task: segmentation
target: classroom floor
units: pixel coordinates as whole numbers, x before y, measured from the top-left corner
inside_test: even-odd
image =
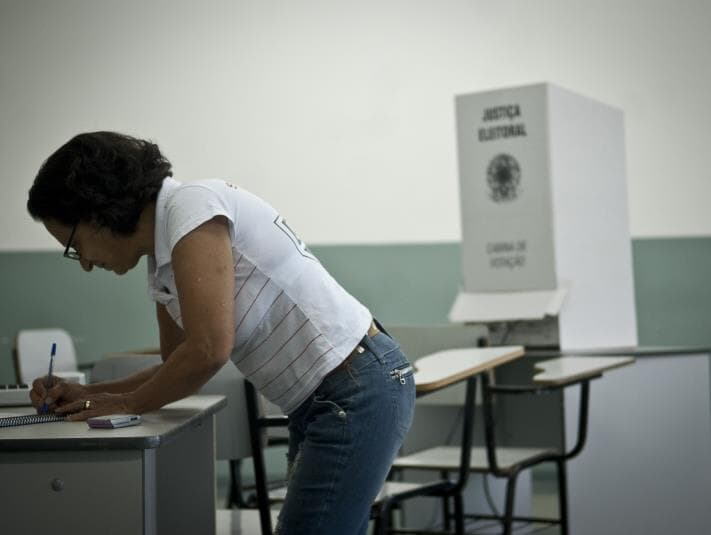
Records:
[[[558,506],[557,483],[555,472],[551,467],[543,465],[531,469],[532,496],[531,515],[535,517],[558,518]],[[522,524],[514,524],[513,535],[561,535],[560,527],[541,524]],[[502,533],[501,526],[498,521],[482,521],[465,526],[468,535],[498,535]]]
[[[555,473],[546,467],[533,468],[533,494],[532,498],[533,504],[533,514],[537,516],[548,517],[558,517],[558,506],[557,483]],[[557,526],[553,526],[534,532],[538,535],[560,535],[560,528]]]

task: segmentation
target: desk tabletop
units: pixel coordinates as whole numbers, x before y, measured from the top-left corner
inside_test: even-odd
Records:
[[[86,422],[68,422],[64,421],[0,428],[0,450],[55,450],[120,449],[151,449],[156,448],[168,442],[183,430],[200,423],[203,419],[215,413],[227,404],[223,396],[213,395],[211,396],[191,396],[165,406],[159,410],[141,415],[142,423],[136,426],[114,429],[97,429],[89,428]],[[32,407],[8,407],[0,409],[0,417],[31,414],[35,411]]]
[[[494,368],[523,356],[524,352],[523,346],[502,346],[498,347],[472,348],[453,349],[436,352],[417,359],[414,365],[416,370],[414,376],[418,395],[435,391],[460,381],[469,377]]]
[[[533,376],[534,383],[545,385],[560,385],[599,375],[611,369],[631,364],[636,360],[630,356],[567,356],[536,363],[535,368],[541,372]]]

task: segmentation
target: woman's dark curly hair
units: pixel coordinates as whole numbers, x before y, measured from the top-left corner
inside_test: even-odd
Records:
[[[77,135],[52,154],[42,165],[29,192],[28,211],[35,220],[53,219],[62,224],[72,226],[80,221],[93,223],[106,228],[119,235],[129,235],[134,232],[143,209],[156,198],[164,178],[172,175],[171,164],[161,153],[157,145],[148,141],[113,132],[92,132]]]

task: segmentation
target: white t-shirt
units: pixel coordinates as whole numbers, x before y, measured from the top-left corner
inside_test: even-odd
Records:
[[[171,262],[171,252],[181,238],[203,223],[217,216],[225,216],[228,221],[233,255],[235,286],[234,306],[235,332],[234,346],[231,358],[240,370],[264,396],[288,414],[316,389],[324,377],[348,356],[368,330],[372,317],[368,310],[336,282],[287,225],[285,220],[266,202],[242,189],[220,180],[204,180],[182,184],[171,178],[166,178],[156,200],[154,256],[148,261],[148,281],[151,298],[164,305],[175,322],[182,328],[181,314]]]

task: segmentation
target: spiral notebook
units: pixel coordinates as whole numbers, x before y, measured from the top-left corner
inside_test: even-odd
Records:
[[[29,414],[27,415],[23,415],[0,417],[0,428],[26,425],[51,422],[64,421],[66,417],[54,414]]]

